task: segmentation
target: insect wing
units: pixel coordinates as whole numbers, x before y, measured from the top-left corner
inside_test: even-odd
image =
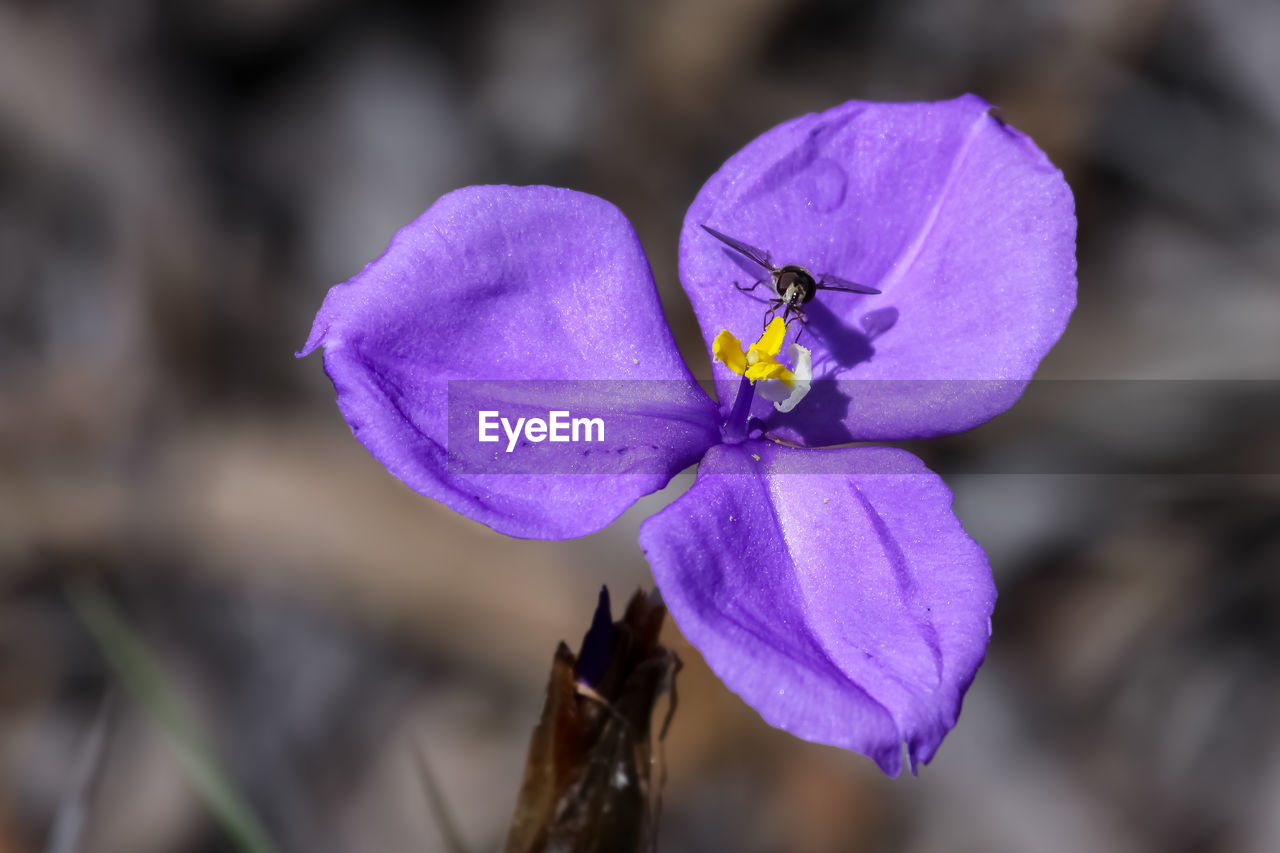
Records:
[[[769,253],[763,250],[724,234],[704,224],[700,226],[711,235],[741,254],[770,271],[774,270]]]
[[[817,278],[816,288],[821,289],[862,294],[880,294],[881,290],[853,282],[834,275],[825,274]]]

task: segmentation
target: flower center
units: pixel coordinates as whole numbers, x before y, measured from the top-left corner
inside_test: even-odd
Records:
[[[758,381],[760,395],[774,403],[776,410],[786,413],[792,410],[809,391],[812,376],[811,351],[793,342],[789,350],[791,369],[777,359],[786,333],[786,325],[783,319],[775,317],[766,328],[759,339],[744,352],[741,342],[727,330],[722,330],[713,341],[713,356],[735,373],[744,377],[730,421],[740,416],[743,435],[753,387]],[[745,396],[747,400],[745,407],[742,402]]]

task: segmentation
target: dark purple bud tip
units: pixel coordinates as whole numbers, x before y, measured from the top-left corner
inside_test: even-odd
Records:
[[[591,625],[584,635],[575,667],[575,676],[579,683],[592,687],[598,685],[610,662],[616,644],[615,631],[612,620],[609,594],[606,586],[602,586]]]

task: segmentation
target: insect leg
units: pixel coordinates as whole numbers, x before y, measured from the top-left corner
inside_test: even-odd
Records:
[[[800,339],[807,330],[807,317],[798,308],[793,319],[799,323],[800,329],[793,342],[799,345]]]
[[[766,328],[775,316],[779,308],[783,307],[786,301],[780,298],[776,298],[770,301],[771,308],[765,315],[763,326]]]

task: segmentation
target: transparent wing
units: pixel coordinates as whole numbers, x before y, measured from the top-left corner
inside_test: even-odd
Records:
[[[816,287],[820,289],[863,294],[880,294],[881,290],[853,282],[834,275],[825,274],[817,277]]]
[[[745,243],[702,224],[702,228],[714,237],[754,262],[771,271],[774,270],[769,253],[763,250]]]

